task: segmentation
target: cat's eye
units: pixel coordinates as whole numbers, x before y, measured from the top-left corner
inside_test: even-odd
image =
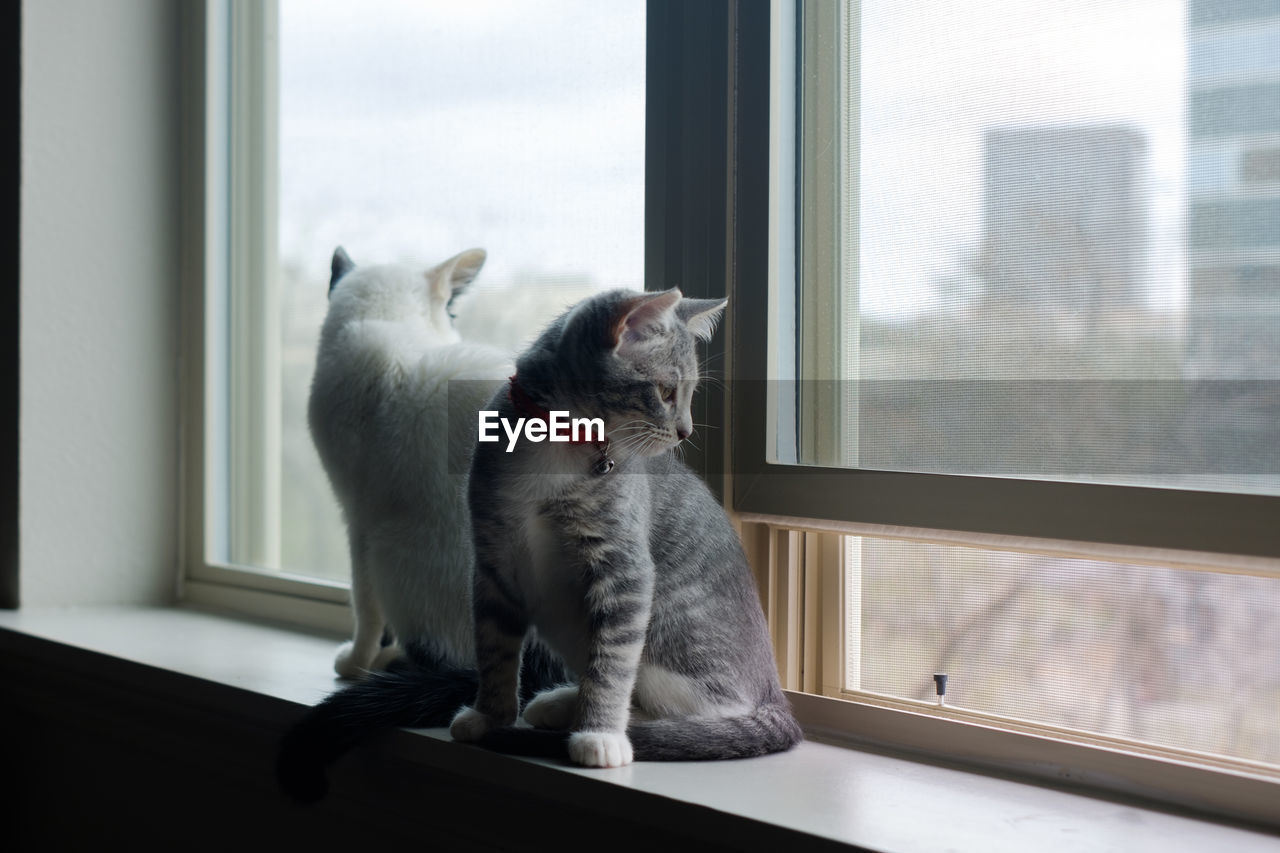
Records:
[[[669,405],[674,404],[676,397],[676,387],[668,385],[659,385],[657,390],[662,401]]]

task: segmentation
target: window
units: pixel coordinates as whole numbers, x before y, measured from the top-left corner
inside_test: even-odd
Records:
[[[431,261],[475,243],[492,253],[473,305],[479,334],[511,316],[483,304],[529,298],[528,331],[589,288],[607,285],[681,286],[690,295],[730,294],[732,317],[707,360],[732,382],[704,389],[694,420],[715,426],[695,460],[743,523],[786,685],[807,724],[1007,769],[1108,777],[1131,792],[1259,820],[1279,778],[1275,722],[1280,572],[1280,464],[1274,383],[1277,349],[1270,198],[1278,193],[1270,61],[1277,19],[1260,4],[1164,4],[1059,3],[1050,16],[996,0],[949,14],[932,4],[874,0],[550,5],[469,8],[443,41],[437,6],[389,5],[378,12],[282,2],[208,5],[206,280],[210,282],[204,312],[201,495],[188,519],[193,593],[271,612],[340,623],[346,544],[301,417],[332,248],[341,242],[358,261]],[[586,112],[603,116],[567,148],[559,127]],[[380,90],[388,77],[421,82],[395,98]],[[508,163],[494,190],[478,179],[493,161]],[[565,50],[524,53],[533,31]],[[466,93],[438,89],[440,61]],[[937,672],[949,675],[944,703],[932,694]],[[515,120],[484,130],[490,111]],[[458,199],[443,216],[436,196]]]
[[[427,267],[473,245],[487,248],[489,256],[471,301],[459,310],[459,327],[465,337],[516,351],[566,306],[596,289],[643,284],[644,7],[639,1],[603,4],[573,0],[535,5],[486,2],[448,6],[399,2],[367,3],[282,1],[279,8],[279,233],[281,382],[280,568],[342,579],[349,574],[344,530],[307,430],[305,414],[317,334],[326,306],[329,255],[341,243],[358,263],[415,262]]]
[[[642,285],[644,185],[644,5],[638,1],[602,4],[571,0],[533,5],[492,2],[444,6],[417,2],[280,2],[210,4],[210,77],[213,111],[210,142],[228,194],[210,214],[212,239],[230,263],[212,271],[210,347],[208,351],[210,455],[206,552],[212,567],[196,572],[197,579],[251,585],[340,601],[349,570],[345,527],[307,430],[306,407],[319,331],[327,306],[330,255],[342,244],[358,264],[413,262],[425,268],[473,245],[489,250],[486,267],[458,314],[464,336],[515,351],[563,308],[598,288]]]
[[[1280,389],[1280,294],[1267,287],[1280,232],[1267,207],[1280,186],[1265,164],[1280,135],[1274,119],[1280,18],[1264,4],[1062,2],[1049,9],[996,0],[975,6],[866,0],[774,5],[771,148],[771,218],[738,222],[740,255],[733,369],[734,506],[760,528],[747,528],[788,688],[877,706],[1278,777],[1280,730],[1265,707],[1280,686],[1280,660],[1273,652],[1280,620]],[[946,704],[939,706],[933,675],[947,673]]]

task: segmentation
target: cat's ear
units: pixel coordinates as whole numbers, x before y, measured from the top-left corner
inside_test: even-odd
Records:
[[[345,251],[343,247],[340,246],[335,249],[331,262],[331,279],[329,285],[329,294],[331,295],[335,286],[341,278],[348,274],[351,270],[355,268],[355,265]]]
[[[710,341],[729,299],[705,299],[683,298],[675,308],[676,314],[696,337],[704,341]]]
[[[610,339],[613,349],[617,352],[646,341],[666,330],[674,308],[683,296],[677,287],[668,290],[655,293],[648,293],[625,300],[617,307],[610,329]]]
[[[428,273],[435,296],[442,301],[447,301],[464,291],[478,275],[488,256],[484,249],[474,248],[460,253],[441,264]]]

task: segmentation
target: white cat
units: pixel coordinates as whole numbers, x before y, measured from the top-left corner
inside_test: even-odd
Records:
[[[308,411],[311,434],[346,519],[351,557],[354,636],[339,648],[334,669],[348,679],[385,666],[407,647],[415,659],[455,668],[474,668],[475,655],[470,603],[473,551],[464,489],[472,443],[449,441],[449,413],[477,412],[513,370],[510,356],[489,347],[462,342],[452,323],[452,302],[475,278],[487,257],[482,249],[467,250],[427,271],[394,265],[356,267],[341,247],[333,254],[328,313],[322,330]],[[394,642],[384,646],[384,630]]]

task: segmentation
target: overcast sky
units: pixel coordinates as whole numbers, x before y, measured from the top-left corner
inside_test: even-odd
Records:
[[[471,0],[467,2],[282,0],[281,7],[281,256],[326,271],[329,251],[341,241],[358,261],[436,260],[468,246],[483,245],[491,252],[484,280],[501,283],[517,271],[593,276],[603,285],[641,286],[643,269],[644,0]],[[891,318],[938,306],[935,288],[982,239],[982,133],[989,125],[1123,122],[1142,131],[1148,139],[1151,234],[1147,287],[1151,303],[1176,308],[1182,297],[1181,226],[1187,168],[1182,134],[1186,53],[1183,3],[1164,0],[968,0],[949,3],[867,0],[862,4],[861,299],[863,311]]]
[[[502,281],[517,270],[593,275],[606,284],[640,286],[643,279],[644,0],[542,0],[538,2],[367,0],[358,3],[285,0],[281,4],[281,255],[327,271],[328,254],[341,241],[359,263],[412,259],[431,263],[473,245],[487,248],[491,256],[483,280]]]
[[[933,282],[954,270],[957,257],[978,247],[982,234],[982,134],[988,126],[1122,123],[1147,136],[1152,247],[1147,285],[1152,303],[1172,308],[1180,302],[1182,291],[1181,227],[1186,169],[1183,131],[1186,51],[1184,4],[1175,0],[977,0],[937,3],[868,0],[862,3],[861,295],[863,310],[886,315],[933,306]]]

